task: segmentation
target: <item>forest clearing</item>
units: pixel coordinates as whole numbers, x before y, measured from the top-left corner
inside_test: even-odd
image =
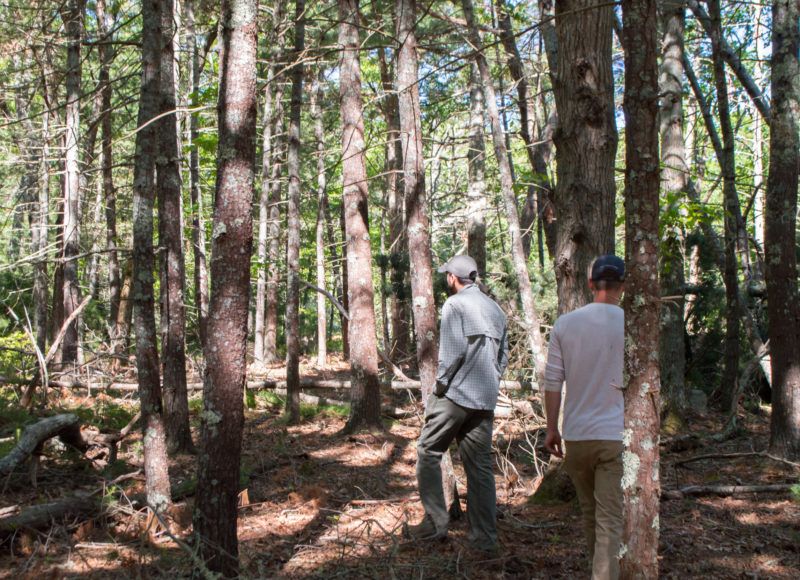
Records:
[[[422,408],[413,391],[383,392],[383,406],[397,408],[396,417],[384,416],[386,431],[342,435],[347,409],[335,406],[303,404],[303,422],[291,427],[281,417],[283,401],[267,389],[250,393],[246,413],[238,523],[242,578],[466,578],[481,579],[588,578],[577,501],[536,501],[534,494],[546,454],[542,449],[543,423],[538,417],[518,412],[495,419],[495,469],[498,492],[500,551],[492,556],[472,552],[465,541],[466,522],[455,522],[448,539],[416,545],[402,536],[402,525],[422,517],[414,471]],[[765,407],[739,410],[739,430],[725,440],[714,440],[722,425],[719,412],[688,412],[688,431],[664,436],[661,448],[663,493],[684,489],[686,495],[661,500],[659,563],[660,578],[793,579],[800,575],[800,488],[750,493],[744,487],[797,483],[800,465],[789,465],[755,453],[766,446],[769,416]],[[111,465],[97,447],[84,455],[55,444],[46,446],[33,488],[28,470],[21,469],[4,479],[3,504],[23,508],[76,495],[93,498],[93,509],[81,514],[68,513],[37,529],[8,530],[8,509],[0,510],[0,578],[188,578],[196,568],[189,548],[193,499],[196,470],[194,456],[185,455],[170,459],[170,478],[176,490],[174,511],[162,521],[152,519],[140,503],[144,492],[141,434],[137,428],[121,444],[117,462]],[[120,425],[133,416],[138,406],[131,396],[97,389],[88,400],[85,392],[63,389],[50,395],[53,406],[110,409]],[[324,372],[314,368],[313,361],[303,360],[303,377],[312,380],[348,380],[347,363],[334,362]],[[691,489],[741,486],[741,491],[693,494]],[[463,470],[455,457],[460,495],[464,497]],[[538,404],[538,395],[526,391],[514,397]],[[281,369],[273,369],[269,378],[281,380]],[[334,399],[329,388],[314,391]],[[195,427],[197,405],[190,402]],[[2,394],[8,406],[8,387]]]

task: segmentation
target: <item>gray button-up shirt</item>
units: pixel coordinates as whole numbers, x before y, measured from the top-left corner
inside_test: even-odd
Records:
[[[500,379],[508,362],[505,314],[493,300],[481,292],[477,285],[471,283],[446,300],[442,310],[436,393],[446,390],[446,397],[461,406],[472,409],[494,410],[499,390]]]

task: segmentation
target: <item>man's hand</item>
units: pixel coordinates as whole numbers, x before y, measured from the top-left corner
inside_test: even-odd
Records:
[[[557,429],[553,430],[548,429],[546,434],[545,445],[546,450],[552,454],[560,458],[564,456],[563,455],[561,440],[562,441],[560,433]]]

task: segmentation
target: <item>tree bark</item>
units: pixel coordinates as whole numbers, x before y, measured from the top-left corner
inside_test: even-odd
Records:
[[[77,255],[80,247],[80,229],[81,199],[79,155],[81,77],[81,42],[84,18],[84,0],[70,0],[62,14],[67,30],[68,39],[66,77],[65,81],[66,93],[64,206],[63,248],[62,255],[64,260],[63,277],[63,317],[68,317],[81,301]],[[67,331],[62,347],[61,363],[73,363],[77,361],[78,351],[78,325],[76,320]]]
[[[404,196],[408,223],[407,232],[408,238],[414,326],[416,341],[416,357],[424,396],[432,392],[436,377],[438,361],[438,334],[436,324],[436,309],[433,293],[431,246],[425,187],[424,153],[422,140],[421,115],[418,79],[417,45],[415,32],[416,18],[416,0],[396,0],[396,34],[399,44],[397,59],[397,81],[402,149]]]
[[[736,244],[739,236],[738,229],[741,216],[736,185],[735,137],[730,117],[728,92],[724,61],[721,54],[722,32],[719,0],[709,0],[709,7],[711,22],[711,37],[713,68],[717,97],[719,121],[722,134],[722,154],[719,160],[723,177],[725,260],[724,276],[726,293],[726,327],[724,357],[724,368],[720,390],[722,397],[722,412],[729,413],[738,405],[740,345],[739,341],[740,315],[738,297],[738,276]]]
[[[349,329],[349,350],[352,380],[351,411],[345,430],[351,432],[363,426],[370,428],[381,428],[376,336],[368,212],[368,196],[362,103],[362,88],[358,33],[359,19],[358,0],[339,0],[339,32],[338,43],[342,48],[340,64],[340,88],[342,127],[343,208],[346,231],[348,309],[350,314]]]
[[[287,232],[287,279],[285,327],[286,339],[286,355],[287,389],[286,408],[290,425],[300,421],[299,382],[300,330],[299,323],[299,299],[301,224],[300,208],[301,178],[300,174],[301,120],[303,73],[302,54],[304,49],[305,29],[305,0],[296,0],[295,35],[293,56],[292,81],[289,122],[289,136],[287,160],[288,177]]]
[[[205,232],[204,208],[202,193],[200,187],[200,167],[198,146],[191,149],[189,160],[189,186],[191,206],[192,232],[192,243],[194,266],[193,282],[194,288],[194,305],[197,312],[198,328],[200,342],[204,345],[207,334],[208,306],[208,281]],[[195,0],[185,0],[185,23],[187,38],[191,53],[191,64],[189,68],[189,83],[192,95],[191,104],[193,110],[198,104],[198,95],[200,88],[200,76],[201,72],[198,41],[195,25]],[[189,139],[192,144],[196,143],[199,137],[198,116],[193,113],[189,115]]]
[[[684,340],[685,281],[683,251],[685,236],[683,228],[684,216],[681,211],[681,204],[686,194],[685,189],[688,176],[683,130],[683,69],[685,0],[665,0],[661,5],[661,19],[664,31],[662,42],[662,61],[659,80],[661,99],[660,111],[662,202],[665,211],[662,217],[663,237],[661,247],[659,270],[660,294],[672,298],[661,303],[659,353],[662,401],[668,413],[681,417],[686,404],[685,372],[686,362]]]
[[[168,452],[184,452],[193,449],[189,420],[188,396],[186,386],[185,325],[184,297],[185,293],[185,273],[183,243],[183,211],[181,193],[180,145],[175,112],[177,104],[175,90],[174,55],[172,39],[175,33],[174,28],[173,0],[162,0],[161,9],[162,34],[160,84],[160,117],[156,124],[156,130],[159,136],[156,161],[159,239],[161,327],[161,340],[163,372],[163,390]]]
[[[136,343],[136,357],[142,418],[145,472],[148,504],[160,512],[171,503],[166,448],[166,427],[164,423],[155,318],[154,291],[153,209],[155,186],[154,176],[157,138],[156,125],[152,121],[158,112],[160,89],[161,12],[159,0],[144,0],[142,4],[142,76],[136,142],[133,191],[134,199],[133,232],[133,296]]]
[[[118,243],[116,194],[113,178],[113,168],[112,145],[113,135],[111,105],[112,87],[110,81],[110,69],[114,54],[106,43],[101,43],[98,47],[101,63],[99,78],[102,96],[101,103],[102,116],[100,125],[101,133],[101,168],[103,197],[105,202],[106,248],[108,252],[109,306],[109,320],[108,327],[110,344],[112,345],[112,354],[120,354],[114,348],[118,344],[118,337],[122,330],[117,324],[122,286],[119,263],[119,258],[116,248]],[[104,40],[111,40],[105,0],[97,0],[96,13],[98,29]]]
[[[625,416],[622,486],[625,510],[620,566],[621,578],[658,578],[658,558],[660,477],[659,473],[660,387],[658,358],[653,356],[659,350],[659,299],[658,266],[659,231],[658,72],[657,12],[655,0],[622,0],[623,26],[622,41],[625,54],[625,89],[623,105],[626,133],[625,201],[626,231],[626,290],[624,300],[626,337],[624,402]]]
[[[485,163],[486,157],[484,133],[485,114],[484,97],[480,82],[480,74],[477,64],[474,59],[470,61],[469,89],[470,95],[469,146],[467,153],[468,166],[467,206],[467,254],[477,262],[479,276],[484,280],[486,273],[486,216],[488,203],[486,197]]]
[[[219,128],[216,192],[212,233],[211,286],[208,331],[204,352],[207,362],[201,419],[201,451],[198,463],[198,494],[194,517],[194,524],[199,554],[211,570],[230,577],[238,574],[237,514],[243,423],[243,397],[246,374],[247,320],[249,307],[250,265],[253,238],[252,215],[257,104],[256,99],[257,7],[256,0],[223,0],[220,19],[220,77],[217,109]]]
[[[615,124],[611,51],[612,41],[613,5],[597,0],[565,0],[555,3],[556,31],[558,46],[557,68],[551,73],[558,116],[558,126],[554,134],[557,168],[556,212],[558,216],[556,249],[554,261],[558,290],[559,314],[570,312],[590,301],[587,278],[588,267],[595,256],[614,252],[615,196],[614,166],[618,138]]]
[[[766,206],[767,212],[765,239],[767,287],[773,386],[770,449],[773,453],[795,460],[800,458],[800,362],[797,355],[800,350],[800,299],[797,286],[798,274],[796,255],[796,223],[798,192],[798,173],[800,169],[800,140],[798,136],[800,113],[800,63],[797,58],[800,47],[800,2],[796,0],[773,0],[772,5],[773,37],[771,94],[773,101],[773,117],[770,129],[770,156]]]
[[[491,126],[495,154],[500,171],[501,187],[511,239],[512,260],[521,298],[527,337],[537,378],[543,379],[546,360],[546,350],[533,298],[533,294],[521,237],[519,218],[510,167],[501,127],[493,83],[487,61],[481,50],[482,46],[476,25],[472,0],[462,0],[462,5],[467,23],[468,37],[473,49],[481,77],[487,110]]]

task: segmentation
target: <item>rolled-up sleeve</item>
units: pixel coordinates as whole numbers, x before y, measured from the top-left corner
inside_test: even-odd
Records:
[[[563,383],[565,379],[565,372],[556,323],[550,334],[550,340],[546,367],[545,384],[545,390],[552,392],[561,392]]]

